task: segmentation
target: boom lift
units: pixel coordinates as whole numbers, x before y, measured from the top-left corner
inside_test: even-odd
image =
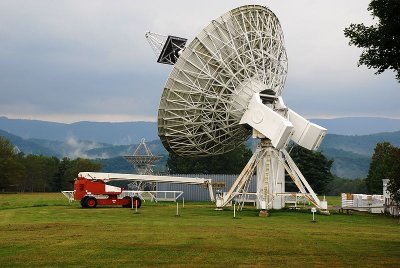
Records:
[[[182,177],[166,176],[140,175],[134,174],[109,173],[88,172],[80,172],[74,183],[74,191],[63,191],[64,195],[71,200],[80,201],[83,208],[94,208],[98,205],[119,205],[125,207],[141,207],[142,200],[137,194],[144,191],[124,191],[123,188],[110,185],[106,182],[115,181],[143,181],[156,183],[158,182],[179,183],[197,185],[206,185],[209,191],[211,201],[215,202],[211,180],[212,179]],[[154,193],[158,191],[150,191]]]

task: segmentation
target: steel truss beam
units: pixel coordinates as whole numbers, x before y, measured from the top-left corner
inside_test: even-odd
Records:
[[[226,206],[235,198],[242,195],[248,194],[247,189],[249,183],[256,169],[261,172],[257,173],[258,179],[257,188],[258,207],[264,209],[268,209],[275,198],[285,195],[287,193],[275,192],[276,184],[280,179],[277,171],[273,169],[273,161],[279,162],[284,168],[301,193],[311,202],[322,211],[327,211],[327,205],[326,201],[320,201],[319,199],[288,153],[285,149],[276,149],[273,147],[268,139],[262,139],[253,155],[250,159],[247,164],[224,197],[220,207]],[[266,206],[263,208],[262,201],[266,202]],[[260,165],[264,162],[265,166],[260,168]],[[269,188],[271,179],[273,187]]]

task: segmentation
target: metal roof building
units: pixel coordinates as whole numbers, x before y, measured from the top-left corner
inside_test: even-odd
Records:
[[[185,200],[192,201],[210,201],[210,198],[208,190],[205,186],[197,185],[180,184],[164,183],[157,183],[157,191],[183,191]],[[223,192],[227,192],[229,190],[233,183],[239,175],[235,174],[173,174],[173,176],[186,177],[195,177],[199,178],[212,179],[212,182],[220,184],[224,183],[225,185],[224,187],[219,189]],[[248,192],[256,192],[256,180],[254,175],[249,185]]]

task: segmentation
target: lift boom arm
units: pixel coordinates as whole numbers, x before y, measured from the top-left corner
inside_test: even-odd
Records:
[[[81,172],[77,175],[80,177],[102,180],[106,182],[109,181],[125,180],[138,181],[169,183],[177,183],[197,185],[207,185],[209,192],[211,201],[214,202],[215,200],[212,186],[211,179],[199,178],[182,177],[174,176],[166,176],[144,175],[133,174],[111,173],[89,172]]]

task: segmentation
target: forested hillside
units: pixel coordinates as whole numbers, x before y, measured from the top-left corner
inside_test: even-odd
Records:
[[[94,159],[103,164],[104,171],[111,172],[120,172],[132,170],[121,156],[132,154],[139,143],[135,143],[124,145],[116,145],[105,143],[73,139],[71,138],[65,141],[56,141],[32,138],[26,139],[17,136],[4,131],[0,130],[0,135],[7,138],[25,154],[34,154],[48,156],[54,156],[58,158],[67,157],[73,159],[78,157],[85,158]],[[349,136],[330,134],[326,136],[320,148],[321,152],[329,159],[334,160],[332,167],[332,171],[336,176],[350,179],[365,178],[367,174],[373,150],[377,143],[386,141],[396,146],[400,146],[400,131],[395,132],[366,135],[358,135]],[[146,142],[153,154],[163,156],[162,161],[157,163],[156,170],[164,171],[168,153],[163,146],[158,138]],[[245,144],[251,148],[255,148],[257,141],[251,139]]]
[[[69,124],[36,120],[16,119],[11,119],[0,115],[0,129],[25,139],[33,138],[57,141],[65,141],[69,139],[82,140],[86,140],[98,143],[106,143],[114,145],[133,144],[140,142],[141,138],[145,138],[150,141],[158,139],[157,132],[157,122],[119,122],[115,123],[105,122],[78,122]],[[400,131],[400,119],[364,117],[345,117],[343,118],[321,119],[309,119],[312,121],[328,129],[328,134],[349,135],[368,135],[378,133],[391,132]]]
[[[95,143],[106,143],[116,145],[138,143],[144,137],[149,140],[153,140],[157,138],[157,127],[155,122],[122,122],[118,123],[104,122],[78,122],[69,124],[35,120],[15,119],[10,119],[6,117],[0,117],[0,129],[26,139],[32,138],[56,141],[65,141],[70,139],[79,140],[86,140]]]
[[[27,155],[17,151],[12,143],[3,137],[0,137],[0,192],[37,192],[73,190],[73,181],[80,171],[101,171],[101,165],[90,160],[80,158],[72,159],[66,158],[60,159],[56,157],[29,154]]]
[[[393,145],[398,146],[400,145],[400,130],[395,132],[389,132],[379,133],[368,135],[351,135],[349,136],[332,134],[327,134],[320,148],[322,150],[329,148],[351,152],[361,155],[367,156],[371,156],[376,145],[376,144],[385,141],[390,141]]]

